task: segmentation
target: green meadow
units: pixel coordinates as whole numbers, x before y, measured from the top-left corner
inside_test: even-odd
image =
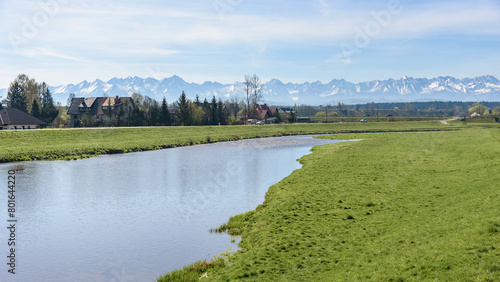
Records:
[[[66,130],[0,131],[0,162],[39,160],[77,159],[106,154],[123,153],[242,139],[300,134],[354,133],[320,137],[340,139],[364,139],[359,141],[313,147],[313,154],[300,158],[303,167],[269,189],[264,203],[252,211],[232,217],[226,224],[215,229],[240,237],[241,250],[231,255],[218,257],[211,261],[197,262],[184,268],[162,275],[157,281],[228,281],[237,280],[260,281],[418,281],[422,280],[447,281],[500,281],[500,178],[500,125],[493,123],[463,123],[456,120],[445,126],[438,121],[386,122],[243,126],[187,127],[107,128]],[[396,131],[411,131],[404,133],[388,133]],[[432,131],[421,134],[413,131]],[[362,132],[381,132],[368,134]]]
[[[303,167],[269,189],[264,203],[252,211],[232,217],[217,230],[241,237],[240,250],[227,258],[220,257],[208,262],[198,262],[159,277],[157,281],[200,281],[231,281],[235,280],[260,281],[500,281],[500,126],[493,124],[478,124],[466,126],[454,121],[451,126],[460,130],[422,133],[387,133],[326,136],[321,138],[350,139],[364,139],[359,141],[313,147],[313,153],[300,159]]]
[[[0,162],[9,162],[39,160],[77,159],[106,154],[111,154],[144,151],[215,142],[252,138],[288,135],[350,132],[397,131],[436,130],[452,128],[453,126],[444,127],[437,121],[426,121],[428,122],[360,123],[314,124],[291,124],[256,126],[214,126],[192,127],[153,127],[131,128],[103,128],[18,131],[0,131]]]

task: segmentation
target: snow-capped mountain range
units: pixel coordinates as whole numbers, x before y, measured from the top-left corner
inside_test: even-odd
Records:
[[[275,105],[309,104],[309,105],[334,104],[340,101],[345,104],[376,102],[446,101],[500,101],[500,81],[491,75],[472,78],[457,79],[453,77],[421,78],[404,77],[400,79],[377,80],[358,83],[352,83],[342,79],[335,79],[325,84],[319,81],[300,83],[284,83],[277,79],[273,79],[263,84],[262,90],[264,102]],[[70,93],[75,93],[76,97],[123,96],[128,96],[135,92],[160,101],[165,97],[169,103],[173,102],[178,99],[183,90],[191,100],[198,94],[202,102],[206,97],[208,101],[215,95],[217,99],[221,98],[225,100],[232,96],[237,95],[243,96],[243,83],[223,84],[217,82],[189,83],[178,76],[174,76],[160,80],[152,78],[141,78],[137,77],[114,78],[106,82],[98,79],[92,82],[84,81],[77,84],[71,84],[49,87],[55,100],[65,105]],[[6,97],[8,89],[0,89],[0,96]]]

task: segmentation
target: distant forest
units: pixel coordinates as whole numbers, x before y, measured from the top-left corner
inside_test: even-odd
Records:
[[[500,102],[465,102],[453,101],[449,102],[435,101],[430,102],[413,102],[371,103],[351,105],[347,105],[340,102],[336,105],[327,105],[316,107],[304,105],[300,105],[295,107],[298,116],[307,117],[328,117],[371,117],[375,116],[382,117],[395,117],[399,116],[408,117],[433,117],[456,116],[470,116],[474,114],[478,116],[496,116],[500,115]]]
[[[409,104],[413,105],[416,110],[427,110],[432,108],[437,109],[443,109],[445,110],[459,108],[465,111],[472,107],[473,103],[479,103],[491,109],[500,106],[500,101],[496,102],[485,102],[487,101],[479,102],[470,102],[450,101],[446,102],[440,101],[432,101],[430,102],[409,102],[411,103],[403,102],[381,103],[374,103],[377,108],[377,105],[379,109],[387,109],[387,110],[396,108],[403,109]],[[366,104],[360,104],[359,107],[365,110],[370,108],[371,102]],[[356,109],[356,105],[348,105],[349,109]]]

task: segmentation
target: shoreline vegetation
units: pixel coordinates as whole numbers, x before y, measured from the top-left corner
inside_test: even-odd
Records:
[[[399,131],[420,131],[451,130],[456,129],[457,125],[444,126],[438,121],[423,121],[419,122],[338,123],[332,124],[286,124],[259,126],[211,126],[189,127],[159,127],[107,128],[35,130],[33,131],[0,131],[0,163],[40,160],[74,160],[108,154],[116,154],[154,150],[209,143],[255,138],[292,135],[322,134]]]
[[[500,124],[465,124],[451,120],[448,127],[461,130],[400,134],[389,133],[322,136],[319,138],[346,139],[363,139],[363,141],[331,144],[313,147],[313,154],[300,158],[303,167],[269,188],[264,202],[254,210],[234,216],[216,230],[240,237],[240,250],[232,255],[216,257],[211,261],[197,262],[159,277],[158,281],[230,281],[237,280],[260,281],[407,281],[435,280],[442,281],[472,280],[477,281],[496,281],[500,275],[500,195],[498,191],[500,159]],[[400,131],[400,127],[389,131]]]

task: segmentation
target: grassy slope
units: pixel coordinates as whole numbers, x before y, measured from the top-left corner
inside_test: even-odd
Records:
[[[233,280],[237,279],[278,281],[289,280],[315,281],[378,280],[496,281],[500,280],[500,192],[497,187],[500,182],[500,128],[496,126],[449,132],[356,135],[352,138],[364,137],[365,141],[320,146],[314,148],[314,154],[301,158],[304,167],[270,188],[266,196],[266,201],[254,211],[231,218],[227,226],[232,234],[241,234],[241,250],[232,256],[232,265],[210,272],[210,280]]]
[[[116,128],[94,129],[68,130],[6,131],[0,131],[0,162],[8,162],[45,159],[70,159],[79,158],[102,154],[149,150],[181,146],[218,141],[231,140],[245,138],[299,134],[325,133],[359,131],[413,130],[440,129],[444,127],[438,122],[416,122],[412,123],[371,123],[363,124],[359,123],[349,124],[305,124],[262,126],[233,126],[211,127],[160,127],[138,128]]]

